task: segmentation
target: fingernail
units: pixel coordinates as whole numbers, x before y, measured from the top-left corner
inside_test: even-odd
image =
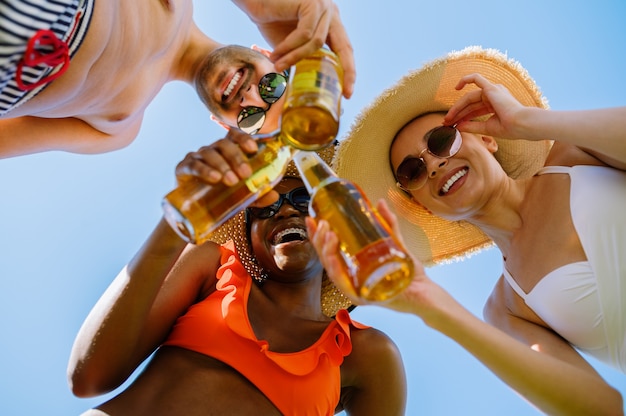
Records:
[[[209,173],[208,178],[210,182],[210,183],[214,183],[218,181],[222,178],[222,175],[217,171],[213,170]]]
[[[252,170],[248,163],[241,163],[243,164],[239,165],[239,171],[241,176],[244,177],[248,177],[252,174]]]
[[[224,181],[227,185],[231,186],[235,184],[239,181],[239,179],[235,173],[229,170],[224,175]]]

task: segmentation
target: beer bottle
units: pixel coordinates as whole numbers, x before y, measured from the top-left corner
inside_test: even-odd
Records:
[[[322,48],[312,55],[298,62],[290,71],[286,97],[282,112],[281,129],[285,137],[286,142],[299,149],[306,150],[319,150],[333,142],[338,133],[341,110],[343,71],[338,58],[332,51]]]
[[[173,229],[187,242],[197,244],[204,242],[212,232],[237,213],[268,192],[280,181],[293,154],[297,149],[285,144],[282,136],[279,132],[273,136],[257,139],[259,150],[249,160],[253,172],[250,177],[237,183],[233,186],[228,186],[221,182],[213,185],[200,180],[184,183],[166,195],[162,202],[164,217]]]
[[[382,301],[396,295],[409,285],[413,277],[414,265],[402,246],[393,236],[387,224],[372,206],[361,189],[354,183],[338,177],[324,161],[314,152],[298,152],[293,159],[311,196],[309,212],[313,218],[326,220],[338,237],[340,253],[346,271],[357,294],[362,298],[373,301]]]
[[[325,49],[321,49],[311,56],[300,61],[291,68],[281,120],[280,130],[276,134],[257,139],[259,151],[249,160],[253,173],[249,178],[233,186],[227,186],[222,183],[209,184],[199,180],[183,184],[166,195],[162,202],[164,217],[173,229],[187,242],[198,244],[206,240],[212,232],[237,213],[268,192],[280,181],[290,160],[297,149],[320,150],[332,144],[338,132],[343,72],[335,53]]]

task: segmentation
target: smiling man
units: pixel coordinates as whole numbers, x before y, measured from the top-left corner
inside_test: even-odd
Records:
[[[254,46],[250,48],[237,45],[227,45],[215,50],[202,62],[195,78],[195,86],[199,97],[213,115],[214,120],[226,128],[237,127],[250,134],[271,132],[277,128],[279,122],[284,93],[286,89],[288,76],[286,72],[279,72],[269,58],[269,52]]]
[[[207,36],[195,25],[191,0],[96,1],[92,0],[8,0],[0,3],[0,158],[53,150],[60,150],[78,153],[100,153],[119,149],[131,143],[138,134],[146,108],[166,83],[176,80],[194,84],[200,65],[210,53],[222,45]],[[352,48],[340,18],[337,6],[330,0],[233,0],[251,19],[274,50],[271,57],[277,68],[284,69],[317,50],[326,41],[339,56],[346,72],[344,95],[351,95],[355,77]]]

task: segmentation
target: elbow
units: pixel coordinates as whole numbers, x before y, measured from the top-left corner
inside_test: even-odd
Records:
[[[80,372],[68,372],[67,378],[69,387],[73,395],[80,398],[87,398],[96,396],[100,394],[100,390],[97,383],[91,378],[86,376]]]
[[[90,388],[85,384],[76,381],[70,378],[68,382],[71,391],[74,396],[80,398],[88,398],[93,397],[99,395],[95,393],[94,394],[94,390]]]
[[[67,372],[67,379],[69,387],[73,395],[80,398],[87,398],[101,395],[109,392],[116,388],[118,384],[113,385],[110,381],[105,378],[104,371],[98,371],[95,369],[90,370],[80,366],[75,366],[69,365]]]
[[[624,404],[622,394],[615,388],[606,384],[606,388],[602,391],[597,391],[597,393],[592,401],[593,404],[582,409],[584,414],[588,414],[612,416],[624,416]]]
[[[578,414],[583,415],[624,416],[624,405],[622,396],[620,392],[614,388],[607,385],[608,389],[597,390],[593,397],[582,395],[577,405],[571,406],[572,402],[571,400],[566,403],[561,403],[562,407],[548,407],[542,410],[547,414],[561,414],[565,415]]]
[[[613,405],[609,414],[616,416],[624,416],[624,405],[623,398],[620,392],[616,389],[612,388],[611,397],[612,395],[611,401]]]

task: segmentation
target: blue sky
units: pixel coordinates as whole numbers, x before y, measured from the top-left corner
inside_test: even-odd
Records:
[[[117,273],[138,249],[161,215],[160,200],[174,185],[174,166],[186,153],[223,136],[224,132],[213,123],[190,87],[179,82],[166,85],[148,110],[138,139],[126,149],[102,155],[84,156],[54,152],[0,161],[0,329],[0,414],[9,416],[30,415],[75,415],[111,396],[81,399],[73,397],[66,384],[65,370],[72,342],[85,316]],[[353,98],[345,101],[340,136],[345,133],[360,110],[406,72],[448,52],[472,45],[501,49],[522,63],[539,84],[554,110],[570,110],[625,105],[626,65],[624,54],[626,39],[626,4],[621,0],[528,0],[521,2],[392,0],[388,3],[352,0],[336,0],[355,49],[358,77]],[[356,319],[385,331],[398,343],[406,366],[409,393],[407,415],[534,415],[539,414],[454,342],[424,325],[419,318],[372,307],[359,307],[352,313]],[[474,313],[480,316],[483,304],[501,271],[499,251],[492,249],[461,263],[431,268],[428,273]],[[194,1],[196,22],[208,35],[223,43],[267,45],[247,17],[229,1]],[[626,376],[593,361],[603,376],[626,396]]]

